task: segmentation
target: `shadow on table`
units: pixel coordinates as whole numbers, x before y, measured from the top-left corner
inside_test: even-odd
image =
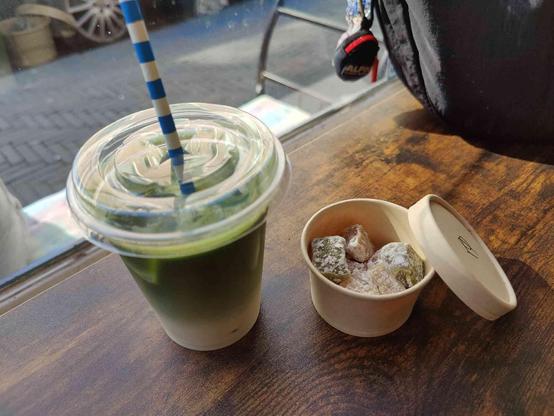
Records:
[[[437,275],[423,291],[408,321],[396,331],[381,337],[371,338],[360,338],[344,335],[321,322],[317,335],[305,334],[314,356],[304,355],[309,371],[317,381],[334,379],[345,380],[349,383],[328,383],[327,393],[349,397],[349,403],[363,405],[384,414],[402,414],[414,403],[419,403],[427,414],[441,413],[448,407],[448,414],[480,414],[483,397],[490,397],[497,414],[513,414],[515,409],[522,409],[527,404],[521,395],[521,380],[526,380],[534,374],[549,373],[546,367],[552,347],[552,340],[543,336],[544,328],[550,328],[554,321],[552,314],[546,313],[554,308],[554,296],[545,278],[529,265],[519,259],[498,257],[499,261],[513,286],[519,303],[516,309],[493,322],[483,319],[468,308],[445,285]],[[538,403],[533,409],[538,413],[546,408],[547,391],[539,391],[533,399]],[[390,400],[391,391],[399,391],[405,386],[426,386],[422,389],[404,389],[396,402]]]
[[[433,114],[422,108],[418,108],[420,109],[404,112],[394,117],[395,122],[400,126],[404,128],[425,133],[446,134],[452,134],[452,132],[442,120]]]
[[[390,358],[390,353],[401,346],[409,351],[412,347],[414,352],[428,354],[434,346],[430,340],[437,339],[437,344],[447,343],[460,337],[465,337],[472,343],[471,338],[492,343],[486,350],[493,350],[492,346],[505,343],[519,333],[521,344],[531,346],[539,343],[529,327],[528,322],[547,327],[554,322],[554,317],[542,312],[554,308],[554,294],[545,278],[525,262],[515,258],[496,257],[514,290],[518,303],[516,309],[494,321],[489,321],[480,317],[472,311],[449,289],[445,285],[437,275],[423,291],[408,321],[397,330],[384,336],[373,338],[363,338],[347,337],[351,347],[355,345],[361,347],[369,348],[374,356],[382,349],[382,359]],[[401,359],[405,352],[397,351]]]
[[[540,142],[538,143],[505,141],[490,141],[468,137],[461,136],[464,140],[473,145],[487,151],[498,154],[514,158],[546,164],[554,165],[554,142]],[[451,129],[440,119],[424,109],[419,109],[400,114],[394,118],[398,125],[405,128],[426,133],[447,134],[460,134]]]

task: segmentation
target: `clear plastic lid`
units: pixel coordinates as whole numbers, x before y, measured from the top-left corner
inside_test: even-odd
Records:
[[[181,195],[172,171],[164,139],[153,109],[142,111],[123,118],[99,131],[86,142],[76,156],[67,184],[68,203],[75,218],[89,240],[107,249],[121,254],[142,257],[172,257],[198,254],[226,244],[238,238],[263,219],[270,205],[288,184],[289,168],[282,146],[265,125],[251,115],[231,107],[209,104],[176,104],[171,107],[178,133],[185,152],[184,181],[193,181],[197,191],[185,197]]]

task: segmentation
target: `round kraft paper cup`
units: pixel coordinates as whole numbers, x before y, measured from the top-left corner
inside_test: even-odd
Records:
[[[407,208],[385,201],[373,199],[350,199],[326,206],[313,215],[304,227],[301,239],[301,251],[309,270],[311,295],[313,304],[319,315],[333,327],[347,334],[362,337],[373,337],[385,335],[397,329],[406,322],[421,291],[433,277],[434,271],[422,252],[409,225]],[[425,277],[414,286],[399,293],[383,295],[374,295],[355,292],[335,284],[321,274],[311,262],[310,244],[314,238],[340,234],[343,229],[352,224],[359,224],[363,225],[373,243],[378,247],[393,241],[400,241],[410,243],[424,261]]]

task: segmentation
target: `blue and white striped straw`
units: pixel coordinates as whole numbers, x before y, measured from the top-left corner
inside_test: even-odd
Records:
[[[138,2],[137,0],[120,0],[120,4],[131,40],[144,77],[145,82],[162,131],[164,135],[172,165],[178,180],[181,192],[185,195],[191,194],[195,190],[193,182],[183,182],[183,176],[184,152],[177,133],[174,121],[159,73],[147,31]]]

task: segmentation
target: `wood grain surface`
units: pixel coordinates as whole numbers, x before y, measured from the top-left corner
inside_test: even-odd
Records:
[[[289,415],[381,415],[422,414],[474,415],[478,414],[537,415],[554,414],[554,229],[554,154],[553,145],[487,144],[469,141],[447,132],[437,121],[431,118],[401,86],[390,85],[376,102],[362,105],[310,132],[289,146],[294,177],[284,203],[269,217],[264,272],[262,310],[258,323],[245,338],[229,348],[209,353],[184,350],[168,339],[118,257],[112,255],[0,317],[0,415]],[[485,321],[465,306],[437,277],[424,289],[407,324],[388,336],[370,339],[350,337],[335,330],[319,318],[310,301],[308,275],[299,250],[300,233],[306,220],[323,205],[346,198],[363,197],[385,199],[408,207],[429,192],[441,195],[467,218],[496,255],[513,285],[519,302],[517,309],[495,322]]]

